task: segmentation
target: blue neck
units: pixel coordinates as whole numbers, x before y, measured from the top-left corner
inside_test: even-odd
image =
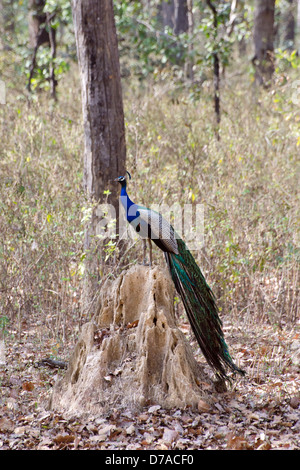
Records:
[[[129,197],[127,193],[126,186],[126,182],[125,180],[122,184],[121,190],[120,197],[122,204],[126,211],[126,217],[129,223],[131,222],[139,215],[137,211],[137,207]],[[135,207],[130,208],[132,207],[130,206],[135,206]],[[128,209],[132,208],[131,209],[131,210]],[[135,209],[136,206],[136,210]]]

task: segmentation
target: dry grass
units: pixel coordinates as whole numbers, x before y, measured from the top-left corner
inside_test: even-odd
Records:
[[[41,323],[53,334],[63,336],[66,317],[78,321],[80,292],[80,287],[77,277],[78,268],[82,254],[82,238],[81,209],[84,204],[84,197],[81,186],[82,174],[82,133],[80,113],[80,94],[70,81],[59,107],[48,101],[47,96],[38,96],[30,101],[14,90],[7,92],[7,104],[0,107],[1,133],[1,159],[0,163],[1,181],[1,205],[0,222],[1,236],[0,255],[1,261],[0,268],[1,316],[13,320],[18,318],[19,328],[32,317],[39,318]]]

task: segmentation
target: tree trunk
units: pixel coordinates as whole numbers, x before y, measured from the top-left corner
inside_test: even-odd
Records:
[[[187,0],[166,0],[162,2],[160,8],[160,13],[162,18],[163,26],[167,26],[171,28],[176,36],[184,32],[187,32],[189,24],[188,21],[188,13]]]
[[[5,27],[4,18],[4,13],[3,0],[0,0],[0,51],[3,50],[4,46],[4,40],[3,42],[4,34],[4,25]]]
[[[28,3],[29,17],[28,21],[29,31],[29,47],[33,49],[37,47],[37,48],[42,44],[49,42],[49,35],[45,28],[41,29],[41,25],[45,24],[46,20],[46,14],[44,11],[46,0],[29,0]]]
[[[44,9],[46,2],[45,0],[29,0],[28,4],[29,14],[28,22],[29,30],[29,47],[33,48],[33,52],[29,72],[29,76],[27,85],[27,89],[31,92],[31,82],[35,71],[36,65],[37,53],[40,46],[44,44],[49,44],[51,51],[51,59],[49,67],[49,79],[51,90],[51,95],[56,101],[56,88],[57,82],[55,78],[56,39],[56,30],[51,25],[51,20],[55,17],[55,13],[45,13]],[[48,25],[48,31],[46,30]]]
[[[188,48],[188,57],[186,61],[185,68],[185,74],[186,78],[193,82],[194,78],[193,65],[194,67],[193,52],[193,39],[194,27],[193,6],[193,0],[187,0],[187,8],[188,30],[189,41]]]
[[[288,0],[288,4],[286,10],[283,15],[283,20],[284,26],[283,24],[284,29],[283,34],[283,44],[286,49],[293,50],[295,46],[295,24],[296,4],[295,0]]]
[[[161,5],[158,6],[159,12],[160,16],[161,14],[162,22],[164,27],[169,26],[172,30],[174,27],[174,0],[164,0]]]
[[[300,29],[300,0],[297,0],[297,16],[296,25],[296,29],[299,35]],[[299,40],[298,41],[299,43]]]
[[[221,120],[220,99],[220,64],[218,52],[216,50],[217,41],[218,21],[218,17],[217,19],[218,14],[217,10],[213,2],[209,0],[207,0],[208,6],[212,12],[213,17],[214,33],[214,41],[213,64],[213,68],[214,100],[214,105],[216,121],[216,136],[219,141],[219,125]]]
[[[256,71],[255,78],[256,84],[267,86],[271,80],[274,70],[274,24],[275,4],[275,0],[256,0],[254,20],[254,30],[253,35],[255,51],[255,55],[253,61]]]
[[[56,91],[57,81],[55,75],[55,70],[56,48],[56,33],[54,28],[52,28],[51,23],[51,17],[52,16],[47,13],[47,18],[46,20],[48,25],[49,31],[49,37],[51,53],[51,57],[49,69],[49,76],[51,93],[51,97],[55,100],[57,99]]]
[[[188,31],[189,26],[188,19],[188,13],[187,0],[174,0],[174,34],[177,35]]]
[[[84,162],[84,185],[90,199],[98,204],[103,202],[105,189],[111,191],[106,201],[115,208],[115,214],[118,219],[118,204],[119,188],[117,184],[112,182],[114,178],[125,173],[125,160],[126,156],[124,118],[121,85],[118,46],[113,10],[113,0],[73,0],[72,7],[78,59],[81,81],[83,118],[85,143]],[[87,280],[85,296],[87,300],[91,299],[96,292],[100,276],[99,267],[101,253],[98,253],[96,244],[97,226],[101,220],[101,211],[98,206],[93,212],[85,239],[86,264]]]

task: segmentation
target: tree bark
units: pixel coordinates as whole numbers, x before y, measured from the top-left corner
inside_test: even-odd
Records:
[[[174,34],[177,35],[188,31],[189,26],[188,19],[188,13],[187,0],[174,0],[174,12],[175,16],[174,21]]]
[[[275,5],[275,0],[256,0],[254,20],[254,29],[253,36],[255,52],[253,63],[255,66],[256,71],[255,76],[255,80],[257,84],[267,86],[271,80],[274,70],[274,27]]]
[[[184,32],[187,32],[189,24],[188,21],[188,11],[187,0],[164,0],[161,5],[160,10],[163,24],[164,28],[166,26],[170,27],[173,31],[176,36]]]
[[[294,48],[295,44],[295,24],[296,4],[295,0],[288,0],[288,5],[283,15],[284,28],[283,35],[283,44],[285,48],[291,50]]]
[[[35,71],[36,65],[37,53],[40,46],[44,44],[49,44],[51,51],[51,61],[49,65],[49,79],[51,91],[51,97],[56,100],[56,88],[57,82],[55,78],[56,39],[56,31],[51,25],[51,20],[55,17],[55,13],[50,14],[44,12],[44,9],[46,2],[45,0],[29,0],[28,4],[29,14],[28,22],[29,30],[29,47],[33,48],[33,52],[29,72],[29,76],[27,85],[27,89],[31,92],[31,82]],[[48,31],[46,30],[48,25]]]
[[[72,7],[78,59],[81,81],[83,120],[84,128],[85,148],[84,157],[84,185],[89,198],[97,203],[103,202],[105,189],[111,191],[106,201],[114,207],[118,219],[119,186],[111,180],[125,173],[125,162],[126,154],[124,120],[119,61],[118,45],[113,10],[113,0],[72,0]],[[91,281],[87,287],[87,295],[90,299],[97,289],[97,282],[100,278],[99,265],[99,259],[102,253],[97,252],[96,242],[97,226],[100,221],[100,212],[97,208],[93,211],[89,228],[86,233],[85,241],[86,263],[86,270]]]
[[[192,83],[194,80],[194,73],[193,71],[194,61],[192,56],[194,47],[193,46],[194,21],[193,10],[193,0],[187,0],[187,8],[188,30],[189,39],[188,50],[188,57],[186,61],[185,68],[185,74],[186,78],[190,80]]]
[[[296,29],[299,33],[300,29],[300,0],[297,0],[297,14],[296,25]]]
[[[46,21],[46,14],[44,11],[46,0],[29,0],[28,3],[29,16],[28,20],[29,32],[29,47],[33,49],[40,46],[40,45],[45,43],[49,43],[49,34],[46,29],[41,27]]]
[[[57,98],[56,91],[57,81],[55,75],[55,70],[56,48],[56,36],[55,29],[52,28],[51,23],[51,17],[52,16],[47,13],[47,18],[46,20],[48,25],[49,31],[49,37],[51,53],[51,59],[49,69],[49,75],[51,94],[51,96],[56,102]]]
[[[0,51],[4,49],[4,42],[5,26],[4,15],[4,11],[3,0],[0,0]]]
[[[174,0],[165,0],[159,5],[158,6],[159,14],[161,15],[162,21],[164,27],[169,26],[173,31],[174,27]]]
[[[219,141],[219,125],[221,120],[220,99],[220,65],[219,56],[216,50],[214,50],[213,55],[213,68],[214,100],[214,105],[216,121],[217,126],[216,127],[216,136]],[[214,34],[214,43],[215,41],[214,47],[216,46],[217,34],[218,27],[217,10],[213,2],[209,0],[207,1],[208,6],[212,12],[213,16]]]

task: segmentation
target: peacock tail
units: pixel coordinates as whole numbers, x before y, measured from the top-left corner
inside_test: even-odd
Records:
[[[220,378],[227,379],[226,366],[233,371],[244,375],[244,371],[235,365],[230,355],[222,330],[222,323],[218,314],[218,310],[214,296],[194,258],[184,242],[181,238],[177,238],[178,254],[167,252],[164,253],[174,285],[183,302],[191,326],[200,348],[208,363]]]

